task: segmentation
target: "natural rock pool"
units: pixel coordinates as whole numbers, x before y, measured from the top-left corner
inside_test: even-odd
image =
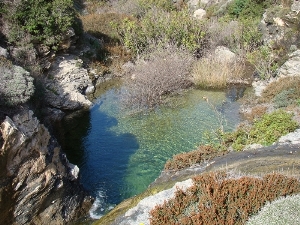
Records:
[[[93,218],[98,218],[124,199],[143,192],[159,175],[166,161],[175,154],[188,151],[195,150],[199,144],[205,142],[204,133],[220,127],[218,112],[224,117],[223,124],[226,130],[232,130],[240,120],[238,112],[239,104],[235,101],[243,93],[243,88],[231,88],[226,91],[208,91],[191,89],[182,94],[172,98],[167,106],[162,106],[152,112],[144,114],[132,114],[120,106],[119,93],[123,90],[119,86],[104,91],[95,102],[90,111],[79,115],[66,118],[63,124],[64,135],[62,145],[70,162],[79,165],[81,181],[86,189],[97,198],[90,213]],[[202,97],[207,97],[214,107],[210,106]]]

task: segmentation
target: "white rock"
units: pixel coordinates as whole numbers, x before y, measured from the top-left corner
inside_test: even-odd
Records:
[[[278,140],[279,144],[300,144],[300,129],[299,129],[295,130],[295,131],[284,136],[283,136]]]
[[[77,179],[79,174],[79,170],[78,166],[71,163],[68,164],[70,165],[68,165],[70,169],[70,175],[72,176],[72,180],[76,180]]]
[[[165,200],[167,200],[174,197],[174,194],[178,188],[182,189],[184,191],[193,185],[193,183],[192,179],[188,179],[188,180],[182,182],[178,182],[170,189],[165,190],[158,193],[152,196],[145,198],[138,203],[138,205],[128,210],[125,214],[125,218],[118,224],[121,225],[138,225],[142,224],[146,225],[150,225],[149,216],[150,211],[157,205],[163,204]]]
[[[278,77],[289,76],[300,76],[300,50],[296,50],[296,51],[292,53],[289,55],[289,59],[279,68],[278,73]]]
[[[229,62],[233,62],[236,58],[236,54],[231,51],[226,47],[222,46],[218,46],[215,50],[215,57],[216,57],[221,61],[226,62],[224,61]]]
[[[206,15],[206,11],[203,9],[198,9],[193,13],[193,17],[200,20],[204,18]]]
[[[7,49],[0,47],[0,56],[4,56],[6,59],[8,56],[8,54]]]

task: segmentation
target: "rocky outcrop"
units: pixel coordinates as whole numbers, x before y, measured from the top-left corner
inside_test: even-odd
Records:
[[[83,63],[81,59],[76,59],[76,57],[72,55],[65,55],[63,56],[59,56],[50,68],[47,74],[47,79],[45,79],[46,95],[47,102],[49,106],[55,108],[63,110],[77,110],[82,108],[91,106],[92,103],[87,99],[86,94],[91,94],[94,90],[94,85],[89,77],[87,69],[83,68],[82,65]]]
[[[1,213],[0,222],[2,224],[59,224],[67,224],[86,214],[92,203],[92,198],[86,195],[77,178],[78,172],[75,166],[69,166],[68,161],[55,140],[50,135],[47,129],[34,117],[32,111],[27,111],[17,115],[12,119],[7,117],[1,126],[1,130],[3,142],[0,152],[0,209]]]
[[[289,59],[282,65],[278,71],[278,77],[291,76],[300,76],[300,50],[297,50],[289,55]]]

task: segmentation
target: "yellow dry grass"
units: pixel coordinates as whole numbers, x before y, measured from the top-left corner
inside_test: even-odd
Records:
[[[192,73],[192,80],[197,86],[211,88],[223,88],[227,85],[231,83],[239,83],[242,79],[244,75],[244,71],[245,67],[244,63],[240,60],[236,60],[228,61],[217,58],[212,55],[203,58],[196,62],[193,68]]]

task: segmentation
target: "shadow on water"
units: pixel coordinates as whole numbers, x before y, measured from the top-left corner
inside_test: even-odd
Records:
[[[117,119],[99,110],[101,107],[101,102],[93,107],[89,112],[85,112],[78,115],[66,117],[62,126],[64,130],[64,138],[62,141],[63,148],[70,162],[79,166],[80,170],[81,183],[96,199],[98,205],[95,209],[95,214],[99,215],[104,213],[111,207],[119,203],[122,199],[120,187],[124,186],[124,173],[130,157],[139,147],[136,137],[129,133],[117,134],[109,129],[118,125]]]

